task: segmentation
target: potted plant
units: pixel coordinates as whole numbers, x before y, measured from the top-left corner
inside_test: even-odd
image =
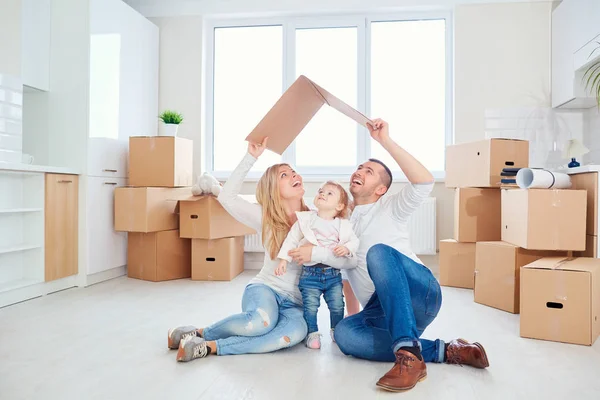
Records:
[[[162,136],[170,136],[174,137],[177,136],[177,132],[179,124],[183,121],[183,117],[180,113],[170,110],[165,110],[160,114],[159,119],[165,124],[165,128]]]
[[[585,83],[585,88],[590,91],[590,93],[595,95],[597,104],[600,108],[600,60],[597,60],[590,65],[586,70],[582,78]],[[600,42],[596,42],[599,46],[593,50],[589,57],[591,58],[596,51],[600,49]]]

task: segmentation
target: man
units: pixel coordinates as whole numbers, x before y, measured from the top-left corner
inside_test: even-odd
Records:
[[[439,284],[429,269],[423,265],[410,247],[407,222],[412,213],[431,192],[434,182],[432,174],[418,161],[390,138],[388,123],[377,118],[369,128],[371,137],[384,147],[397,163],[409,181],[397,194],[383,197],[392,184],[392,174],[388,167],[380,161],[372,159],[360,165],[351,178],[350,189],[355,206],[351,219],[355,232],[360,240],[360,247],[356,255],[358,264],[356,268],[343,270],[364,310],[343,320],[337,325],[334,337],[339,347],[344,354],[375,361],[395,361],[395,366],[376,383],[379,387],[392,391],[400,391],[410,389],[427,376],[425,362],[450,363],[485,368],[489,366],[484,348],[478,343],[471,344],[462,339],[454,340],[447,344],[440,340],[432,341],[420,338],[426,327],[434,320],[441,306],[442,296]],[[297,249],[290,253],[298,263],[302,263],[310,259],[315,263],[324,258],[321,249],[308,247]]]

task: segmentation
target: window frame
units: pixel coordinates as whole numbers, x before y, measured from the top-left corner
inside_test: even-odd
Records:
[[[218,28],[236,27],[281,26],[283,34],[283,64],[283,78],[282,87],[285,91],[295,80],[296,51],[295,34],[296,29],[357,27],[357,109],[366,115],[370,115],[370,81],[371,23],[383,22],[429,20],[445,20],[446,77],[445,82],[445,146],[454,142],[453,115],[453,98],[454,94],[453,69],[453,16],[450,10],[433,11],[336,15],[332,16],[286,16],[259,18],[235,18],[231,19],[209,18],[204,19],[203,66],[202,124],[203,170],[212,174],[218,179],[227,179],[232,171],[217,171],[213,170],[214,160],[214,103],[214,31]],[[297,167],[298,172],[302,174],[305,181],[321,181],[329,179],[347,180],[356,167]],[[371,153],[371,141],[367,129],[357,124],[357,165],[367,159]],[[295,142],[282,154],[282,161],[295,166]],[[408,182],[407,178],[400,170],[394,173],[394,182]],[[247,177],[248,182],[256,180],[262,175],[262,171],[250,171]],[[445,171],[431,171],[437,182],[444,182]]]

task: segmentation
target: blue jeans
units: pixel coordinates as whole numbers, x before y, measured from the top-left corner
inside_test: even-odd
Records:
[[[263,284],[252,284],[247,286],[244,292],[242,302],[242,313],[233,315],[218,322],[204,329],[203,336],[207,341],[216,341],[217,355],[229,355],[272,352],[284,348],[293,346],[301,342],[307,336],[307,329],[300,306],[289,299]]]
[[[401,347],[420,346],[424,362],[444,362],[445,343],[439,339],[432,341],[420,338],[424,330],[436,317],[441,307],[442,295],[439,283],[428,268],[416,262],[389,246],[380,244],[370,248],[367,254],[367,266],[369,274],[375,286],[375,292],[363,311],[345,319],[340,323],[335,331],[335,338],[339,347],[344,354],[375,361],[395,361],[394,352]]]
[[[343,285],[340,270],[329,267],[322,264],[318,264],[314,266],[304,266],[299,282],[299,289],[302,295],[304,306],[304,318],[308,326],[308,333],[318,332],[317,316],[317,312],[320,305],[320,297],[323,295],[330,312],[330,323],[331,329],[334,329],[343,318],[344,314]]]

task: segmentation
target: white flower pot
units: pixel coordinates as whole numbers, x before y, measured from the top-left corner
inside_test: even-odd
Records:
[[[179,125],[180,124],[164,124],[164,128],[162,136],[166,136],[175,137],[177,136],[177,132]]]

